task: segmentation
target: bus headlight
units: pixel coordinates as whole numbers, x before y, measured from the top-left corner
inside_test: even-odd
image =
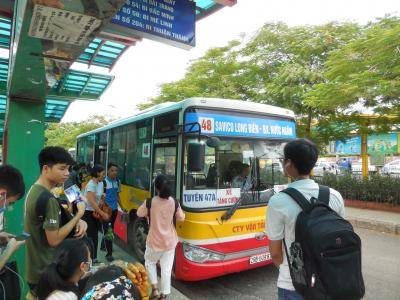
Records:
[[[191,261],[198,263],[210,262],[221,261],[224,259],[224,255],[220,253],[213,251],[187,243],[183,243],[183,251],[185,258]]]

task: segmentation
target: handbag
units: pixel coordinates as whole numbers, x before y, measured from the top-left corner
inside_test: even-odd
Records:
[[[112,212],[112,208],[109,206],[104,202],[103,202],[99,204],[100,211],[101,210],[108,215],[108,219],[106,220],[104,220],[100,214],[95,211],[93,211],[93,217],[101,221],[107,221],[111,218]]]
[[[12,261],[5,264],[4,268],[0,272],[0,300],[19,300],[21,296],[21,292],[20,279],[18,273],[17,265],[16,261]]]

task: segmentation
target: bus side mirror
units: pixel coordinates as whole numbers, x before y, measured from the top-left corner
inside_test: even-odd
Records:
[[[189,172],[198,172],[203,171],[205,162],[205,144],[203,143],[189,143],[188,146],[187,167]]]
[[[221,142],[221,140],[217,137],[208,137],[206,141],[207,146],[211,147],[212,148],[218,148],[220,146]]]

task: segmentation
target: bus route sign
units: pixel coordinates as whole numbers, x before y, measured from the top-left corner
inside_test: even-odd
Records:
[[[267,118],[260,118],[217,114],[201,113],[186,113],[186,123],[191,123],[198,122],[201,128],[201,132],[207,134],[223,136],[251,137],[264,138],[285,138],[292,139],[296,138],[296,133],[295,124],[293,121],[278,119]]]
[[[136,36],[147,38],[165,43],[182,48],[189,49],[195,46],[195,2],[187,0],[127,0],[123,7],[114,17],[111,24],[106,28],[116,32],[127,33]]]

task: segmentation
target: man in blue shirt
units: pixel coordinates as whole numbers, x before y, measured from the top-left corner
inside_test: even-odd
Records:
[[[118,173],[118,169],[117,165],[113,163],[108,163],[107,176],[105,180],[106,186],[106,198],[105,200],[107,204],[112,210],[112,215],[109,221],[103,222],[103,229],[105,234],[108,230],[110,225],[114,231],[114,225],[118,212],[118,203],[121,207],[119,194],[121,190],[120,189],[120,183],[117,177]],[[112,240],[108,240],[103,237],[102,247],[106,252],[106,259],[111,262],[115,259],[112,256],[113,248],[113,244]]]

